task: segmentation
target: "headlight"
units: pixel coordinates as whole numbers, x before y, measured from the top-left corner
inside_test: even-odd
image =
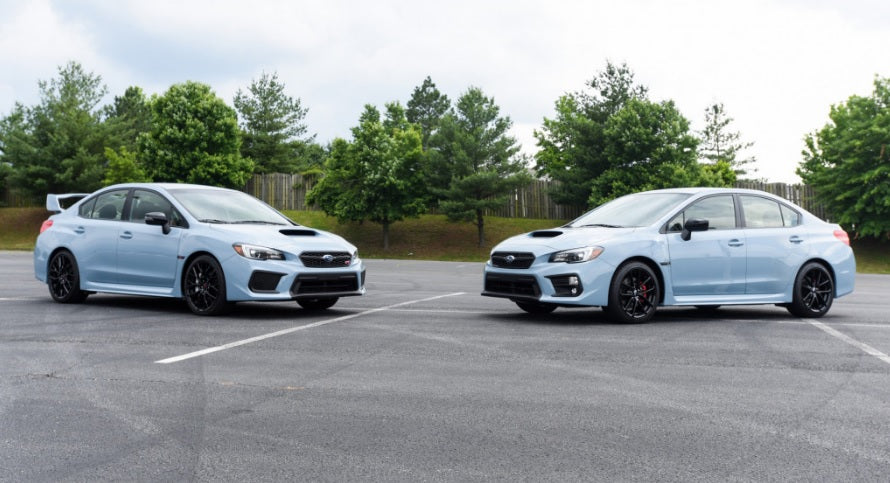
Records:
[[[240,255],[246,258],[257,260],[284,260],[284,254],[280,251],[265,247],[247,244],[237,243],[233,245],[234,250]]]
[[[596,246],[592,247],[585,247],[562,251],[554,253],[549,257],[549,262],[554,263],[576,263],[585,262],[596,258],[605,250],[601,247]]]

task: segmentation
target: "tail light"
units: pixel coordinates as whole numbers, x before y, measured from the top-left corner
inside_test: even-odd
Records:
[[[53,225],[53,220],[49,219],[46,219],[42,224],[40,228],[40,233],[43,233]]]
[[[849,246],[850,246],[850,240],[848,234],[843,230],[835,230],[833,233],[836,238],[840,241]]]

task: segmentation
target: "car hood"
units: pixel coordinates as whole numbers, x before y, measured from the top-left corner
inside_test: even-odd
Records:
[[[492,251],[504,251],[531,252],[537,256],[555,251],[603,244],[609,240],[624,236],[636,230],[635,228],[614,228],[586,227],[584,228],[560,228],[545,230],[540,230],[511,237],[496,245]]]
[[[246,243],[259,245],[279,250],[295,253],[306,251],[342,251],[353,252],[357,248],[340,236],[324,231],[302,226],[265,225],[251,224],[214,224],[208,225],[211,230],[219,232],[234,243]]]

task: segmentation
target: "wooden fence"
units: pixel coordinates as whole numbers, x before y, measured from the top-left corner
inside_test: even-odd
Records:
[[[565,220],[575,219],[586,211],[585,207],[558,205],[548,195],[547,190],[559,182],[551,180],[534,180],[531,184],[516,191],[508,204],[499,209],[486,211],[487,216]],[[268,203],[279,210],[314,210],[318,208],[305,204],[305,195],[313,186],[312,182],[297,174],[267,174],[255,175],[247,184],[244,191]],[[781,183],[767,183],[751,181],[738,181],[735,187],[762,190],[784,198],[795,203],[819,217],[825,219],[826,213],[822,205],[818,203],[811,187]]]
[[[586,207],[559,205],[553,202],[546,191],[558,182],[550,180],[534,180],[531,184],[515,191],[514,195],[504,207],[486,212],[487,216],[565,220],[574,219],[585,211]],[[313,180],[297,174],[266,174],[253,176],[242,190],[260,199],[280,210],[313,210],[318,209],[305,203],[306,194],[313,186]],[[784,198],[800,206],[823,219],[827,219],[828,214],[822,205],[817,202],[812,188],[804,185],[793,185],[781,183],[766,183],[750,181],[738,181],[736,187],[762,190]],[[5,199],[0,200],[7,206],[41,206],[43,200],[35,201],[16,195],[13,190],[7,189]]]

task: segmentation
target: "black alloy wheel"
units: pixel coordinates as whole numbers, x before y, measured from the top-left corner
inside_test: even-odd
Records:
[[[203,255],[194,259],[187,267],[184,277],[184,285],[185,299],[191,311],[198,315],[219,315],[228,311],[232,306],[226,299],[225,277],[220,265],[212,256]]]
[[[338,297],[330,297],[328,298],[309,298],[297,299],[297,303],[303,308],[309,310],[324,310],[329,308],[333,306],[338,301]]]
[[[834,296],[834,282],[832,276],[821,263],[811,262],[802,267],[797,276],[794,283],[792,303],[786,307],[795,316],[813,318],[820,317],[826,314],[832,305]]]
[[[54,301],[61,303],[82,303],[87,297],[88,293],[80,289],[80,281],[78,265],[73,255],[67,251],[58,251],[51,259],[48,267],[47,280],[50,294]]]
[[[660,299],[660,284],[655,274],[646,264],[639,262],[630,262],[620,267],[616,272],[609,290],[608,305],[605,310],[613,320],[625,323],[641,323],[649,321],[653,316]]]
[[[514,301],[519,308],[528,313],[533,314],[547,314],[553,312],[557,307],[556,305],[543,303]]]

